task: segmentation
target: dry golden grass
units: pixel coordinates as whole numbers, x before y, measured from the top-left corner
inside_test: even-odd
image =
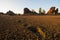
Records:
[[[43,16],[14,16],[4,15],[0,15],[0,40],[50,40],[54,40],[55,36],[53,35],[58,35],[56,34],[60,33],[60,16],[50,16],[52,15],[48,16],[47,15]],[[28,29],[30,26],[31,28],[34,27],[33,30]],[[34,28],[36,28],[37,31],[36,32]],[[41,38],[40,36],[41,34]],[[54,38],[53,39],[53,37],[54,37]],[[43,38],[44,38],[45,39],[43,39]],[[57,39],[56,38],[56,40],[57,40]]]

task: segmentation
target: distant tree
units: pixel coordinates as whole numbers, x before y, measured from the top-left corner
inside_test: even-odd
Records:
[[[45,10],[43,10],[44,15],[45,14]]]
[[[47,14],[50,15],[56,14],[55,13],[55,7],[51,7],[48,11]]]
[[[10,10],[5,14],[10,15],[16,15],[13,11]]]
[[[31,13],[31,12],[28,8],[24,8],[24,14]]]
[[[58,14],[58,7],[55,11],[55,15]]]
[[[41,8],[39,8],[39,14],[44,15],[45,14],[45,10]]]
[[[42,8],[39,8],[39,14],[43,13],[42,12]]]
[[[1,12],[0,11],[0,15],[3,15],[5,13]]]
[[[45,14],[45,10],[44,9],[41,13],[41,15],[44,15]]]
[[[24,15],[32,15],[32,13],[28,8],[24,8]]]
[[[33,8],[32,11],[27,8],[24,8],[24,15],[37,15],[37,14],[34,10]]]

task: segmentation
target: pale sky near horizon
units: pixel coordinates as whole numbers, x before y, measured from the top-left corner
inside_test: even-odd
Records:
[[[5,13],[9,10],[11,10],[16,13],[23,13],[23,9],[26,7],[30,9],[30,10],[33,9],[34,9],[37,13],[40,7],[46,10],[46,11],[49,10],[50,7],[53,6],[54,6],[60,9],[60,0],[0,0],[0,12],[4,12]]]

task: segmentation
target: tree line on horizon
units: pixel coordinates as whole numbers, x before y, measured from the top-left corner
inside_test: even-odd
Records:
[[[39,9],[39,13],[37,13],[33,8],[32,11],[27,8],[24,8],[24,14],[22,15],[60,15],[60,13],[58,11],[59,9],[55,7],[51,7],[46,14],[46,11],[44,9],[40,8]],[[0,13],[1,14],[12,15],[20,15],[22,14],[17,14],[10,10],[9,11],[5,13],[1,12]]]

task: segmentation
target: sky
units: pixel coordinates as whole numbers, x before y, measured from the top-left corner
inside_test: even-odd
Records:
[[[46,10],[46,12],[51,8],[49,7],[54,6],[60,9],[60,0],[0,0],[0,12],[4,12],[5,13],[10,10],[16,13],[20,13],[23,14],[23,9],[26,7],[30,9],[30,10],[33,9],[34,9],[37,13],[40,7]]]

